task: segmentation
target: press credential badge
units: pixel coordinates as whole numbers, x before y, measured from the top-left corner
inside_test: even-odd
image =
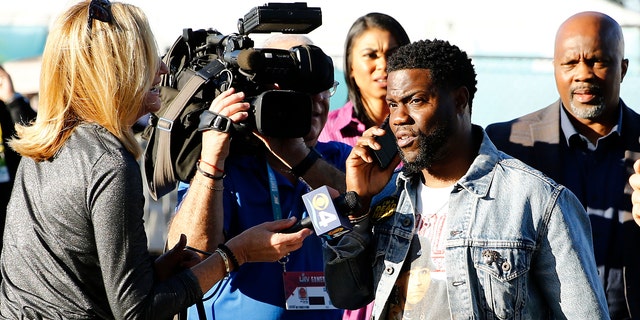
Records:
[[[324,272],[285,272],[284,277],[286,308],[288,310],[320,310],[337,309],[332,305],[326,290],[324,276]]]

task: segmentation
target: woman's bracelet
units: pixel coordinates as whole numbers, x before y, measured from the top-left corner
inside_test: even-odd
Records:
[[[226,252],[220,248],[217,248],[214,252],[214,253],[218,253],[221,257],[224,263],[225,267],[225,276],[227,276],[231,271],[231,266],[229,258]],[[205,251],[188,246],[186,246],[185,249],[198,253],[208,256],[211,256],[213,253]]]
[[[238,261],[233,253],[225,244],[221,243],[220,243],[217,250],[220,250],[224,252],[231,262],[233,269],[237,271],[239,269],[239,265]]]
[[[219,248],[214,251],[220,255],[224,263],[225,267],[225,272],[227,276],[229,274],[231,270],[230,269],[229,259],[224,251]]]
[[[217,176],[216,176],[205,171],[200,167],[200,162],[203,160],[199,160],[196,164],[197,171],[206,177],[215,180],[222,180],[226,175],[227,174],[223,172],[225,171],[220,171],[222,172],[221,175]]]

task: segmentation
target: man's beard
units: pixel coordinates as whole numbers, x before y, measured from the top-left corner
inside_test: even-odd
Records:
[[[597,105],[591,105],[580,107],[576,107],[572,101],[570,107],[573,115],[579,118],[592,120],[597,118],[601,116],[604,112],[605,108],[605,104],[603,102]]]
[[[592,85],[586,86],[582,86],[573,88],[571,92],[571,97],[570,106],[572,114],[578,118],[591,120],[595,119],[599,117],[604,113],[606,106],[602,93],[602,89],[597,85]],[[576,106],[573,101],[573,93],[577,90],[583,88],[587,88],[592,91],[597,93],[599,97],[596,105],[592,104],[586,105],[584,104],[580,107]]]
[[[438,124],[430,133],[426,134],[422,132],[418,132],[417,137],[419,151],[414,161],[410,162],[407,160],[403,152],[400,152],[400,156],[403,162],[404,170],[410,173],[417,173],[424,169],[431,167],[435,161],[439,160],[441,156],[440,151],[442,150],[448,139],[452,134],[453,130],[450,125],[449,120],[444,123]]]

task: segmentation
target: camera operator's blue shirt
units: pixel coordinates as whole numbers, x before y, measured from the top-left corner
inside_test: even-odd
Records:
[[[324,310],[285,310],[285,292],[283,278],[283,267],[278,261],[269,263],[244,263],[237,272],[232,272],[229,277],[220,281],[204,295],[204,308],[208,319],[224,320],[255,319],[259,320],[292,319],[316,320],[340,319],[343,313],[342,309]],[[225,163],[224,196],[224,230],[228,239],[251,227],[261,223],[274,220],[266,161],[263,156],[231,155]],[[287,272],[323,271],[322,243],[319,237],[313,235],[306,238],[301,249],[291,252],[286,267]],[[294,216],[299,220],[307,215],[301,196],[310,191],[304,183],[299,182],[294,185],[274,169],[274,174],[277,182],[283,218]],[[346,158],[351,150],[350,146],[337,142],[319,143],[315,146],[327,162],[344,172]],[[178,191],[178,200],[182,201],[189,185],[181,182]],[[189,319],[198,319],[197,307],[190,307],[189,312]]]

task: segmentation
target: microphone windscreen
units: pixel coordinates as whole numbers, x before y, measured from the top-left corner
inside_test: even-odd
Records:
[[[361,203],[358,194],[354,191],[348,191],[344,196],[345,203],[348,208],[349,208],[351,212],[359,212],[361,209]]]
[[[341,215],[345,216],[354,215],[360,212],[362,206],[358,194],[354,191],[350,191],[344,194],[341,194],[333,200],[336,208]]]
[[[260,70],[263,64],[263,60],[261,54],[253,49],[248,49],[246,50],[242,50],[238,53],[237,58],[237,64],[239,68],[248,71],[253,71]]]

